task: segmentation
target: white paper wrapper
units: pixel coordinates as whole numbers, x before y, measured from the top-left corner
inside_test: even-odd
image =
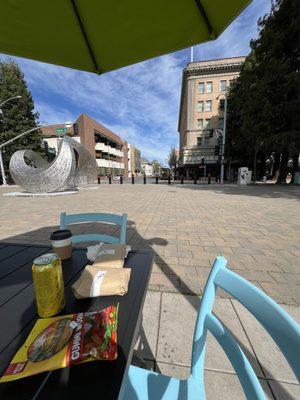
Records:
[[[94,262],[101,251],[101,247],[103,244],[103,242],[100,242],[99,244],[87,247],[87,257],[90,261]],[[127,245],[126,250],[126,255],[125,259],[128,255],[128,254],[131,250],[131,246]]]
[[[100,242],[100,243],[96,245],[90,246],[87,247],[87,257],[89,260],[94,262],[100,251],[101,247],[103,244],[103,242]]]

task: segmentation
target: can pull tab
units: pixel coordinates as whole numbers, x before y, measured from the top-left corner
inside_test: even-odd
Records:
[[[70,326],[70,327],[73,331],[78,325],[78,323],[74,321],[72,321],[69,326]]]

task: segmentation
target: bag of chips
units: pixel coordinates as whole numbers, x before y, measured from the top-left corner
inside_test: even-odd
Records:
[[[88,362],[96,360],[115,360],[117,357],[117,321],[118,307],[110,306],[101,311],[98,311],[74,314],[50,318],[38,319],[36,323],[23,346],[19,350],[2,376],[0,383],[14,380],[37,374],[42,372],[54,370],[84,362]]]

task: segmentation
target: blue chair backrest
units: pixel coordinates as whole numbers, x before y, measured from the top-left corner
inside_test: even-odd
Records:
[[[196,380],[203,384],[204,361],[205,355],[205,346],[207,331],[210,331],[215,337],[225,352],[237,374],[247,399],[266,399],[263,390],[249,362],[244,353],[228,330],[222,324],[212,313],[212,310],[217,288],[222,288],[234,297],[249,310],[266,330],[276,343],[289,363],[298,380],[300,380],[300,325],[292,319],[286,311],[262,291],[252,284],[232,271],[226,268],[227,260],[222,257],[217,257],[214,264],[205,287],[198,314],[195,328],[192,355],[192,363],[191,380]]]
[[[60,215],[60,229],[67,229],[67,225],[76,223],[89,222],[99,222],[118,225],[120,226],[120,236],[118,237],[113,236],[104,234],[88,234],[72,235],[72,243],[92,242],[96,241],[108,243],[119,243],[126,244],[126,235],[127,215],[125,214],[121,215],[121,216],[113,214],[103,213],[91,213],[71,214],[67,215],[64,211]]]

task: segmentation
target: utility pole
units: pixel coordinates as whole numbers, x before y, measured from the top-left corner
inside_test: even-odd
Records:
[[[220,180],[220,184],[223,184],[224,180],[224,171],[225,157],[224,159],[225,152],[226,134],[227,113],[227,86],[225,89],[224,112],[224,116],[223,129],[222,141],[221,156],[221,161]]]
[[[225,152],[226,135],[227,115],[227,99],[228,95],[227,88],[227,84],[225,88],[224,99],[224,113],[223,130],[219,129],[220,132],[222,132],[222,136],[221,153],[221,158],[220,177],[220,184],[223,184],[224,180],[224,172],[225,156],[224,158]],[[215,99],[219,99],[220,95],[219,96]]]
[[[191,62],[195,61],[194,60],[194,48],[195,47],[191,46],[190,61]]]

